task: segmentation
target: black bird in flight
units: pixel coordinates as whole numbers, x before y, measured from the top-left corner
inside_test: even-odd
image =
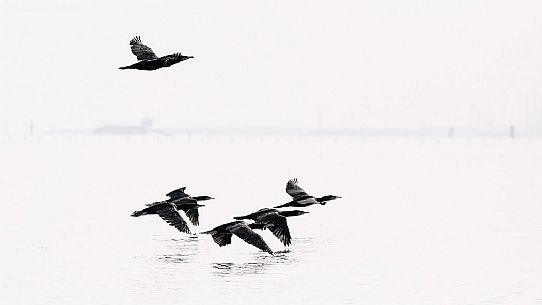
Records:
[[[273,255],[273,251],[269,247],[260,235],[253,231],[252,228],[263,229],[263,225],[259,224],[252,226],[252,224],[248,225],[243,221],[236,221],[228,223],[216,227],[209,231],[202,232],[199,234],[208,234],[212,235],[213,240],[221,247],[231,244],[231,238],[233,234],[234,234],[246,242],[260,249],[261,250]]]
[[[340,196],[331,195],[327,195],[322,197],[316,198],[307,194],[297,183],[297,178],[288,181],[286,188],[286,192],[291,196],[293,200],[289,202],[275,207],[275,208],[290,207],[304,207],[309,206],[314,204],[318,204],[325,205],[329,201],[341,198]]]
[[[214,199],[213,197],[207,196],[191,196],[184,192],[187,187],[182,187],[165,194],[170,198],[165,201],[175,204],[177,210],[183,210],[190,221],[193,225],[198,226],[199,224],[199,208],[206,205],[198,204],[198,201],[202,201]],[[146,206],[151,206],[157,203],[149,203],[151,204],[146,204]]]
[[[158,58],[151,48],[141,43],[140,36],[137,36],[130,41],[131,49],[132,53],[137,57],[138,62],[129,66],[121,67],[118,69],[127,69],[150,70],[154,70],[170,66],[193,57],[194,56],[185,56],[180,53],[175,53],[171,55],[162,56]]]
[[[166,194],[167,198],[168,196],[170,198],[166,201],[173,201],[177,200],[182,199],[183,202],[194,202],[210,200],[215,198],[208,196],[192,196],[186,193],[185,192],[186,187],[182,187],[177,189],[176,189]]]
[[[275,209],[264,208],[252,213],[244,216],[232,217],[237,220],[249,219],[254,220],[256,224],[260,224],[264,225],[262,229],[268,228],[285,246],[289,246],[291,243],[291,237],[289,229],[287,223],[286,217],[303,215],[309,212],[297,210],[289,211],[279,211]],[[261,228],[256,227],[257,230]]]
[[[133,217],[138,217],[144,215],[157,214],[170,225],[175,227],[181,232],[191,234],[190,230],[185,220],[180,216],[174,203],[165,201],[152,203],[146,208],[142,210],[133,212],[131,215]]]
[[[189,203],[173,201],[171,202],[176,205],[177,210],[181,210],[185,212],[186,215],[192,224],[196,226],[199,226],[199,208],[205,206],[197,203]]]

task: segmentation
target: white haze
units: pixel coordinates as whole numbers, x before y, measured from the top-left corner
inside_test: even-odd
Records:
[[[385,1],[139,1],[0,0],[0,246],[0,299],[3,304],[241,304],[542,304],[542,207],[542,142],[521,135],[542,133],[542,2],[533,0]],[[229,221],[235,216],[289,201],[284,189],[287,180],[296,177],[310,194],[343,196],[325,206],[310,206],[308,215],[288,219],[294,242],[288,252],[269,231],[260,233],[277,255],[271,256],[235,238],[230,246],[219,248],[209,236],[188,237],[153,216],[134,218],[128,215],[183,185],[190,194],[215,196],[201,211],[199,232]],[[117,69],[136,61],[127,43],[136,34],[160,56],[177,52],[195,57],[168,68],[150,72]],[[179,131],[171,136],[153,134],[105,136],[89,135],[98,126],[136,125],[147,117],[157,131]],[[452,137],[398,137],[418,128],[437,130],[436,135]],[[475,130],[499,137],[462,138]],[[372,130],[370,137],[351,131]],[[143,127],[121,130],[147,132]]]
[[[151,117],[158,126],[218,126],[339,127],[410,127],[439,125],[500,126],[541,127],[542,36],[539,13],[542,9],[540,1],[327,1],[114,1],[0,1],[0,31],[3,43],[0,59],[0,119],[2,131],[12,133],[27,129],[32,120],[36,130],[92,128],[102,124],[135,123],[145,117]],[[128,42],[136,34],[160,56],[180,51],[195,58],[166,69],[155,71],[121,71],[116,68],[135,62],[135,57],[130,52]]]

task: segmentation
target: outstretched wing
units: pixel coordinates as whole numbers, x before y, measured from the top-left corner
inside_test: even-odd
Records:
[[[305,199],[306,198],[311,197],[298,185],[297,180],[297,178],[288,181],[286,188],[286,192],[295,200]]]
[[[199,213],[197,208],[195,208],[191,209],[185,210],[185,214],[186,214],[190,221],[193,225],[198,226],[199,224]]]
[[[285,246],[289,246],[291,243],[291,237],[287,223],[286,217],[273,213],[274,214],[269,214],[262,217],[262,221],[272,224],[272,226],[267,227]]]
[[[164,204],[163,207],[157,207],[156,211],[158,215],[170,225],[175,227],[181,232],[191,234],[190,230],[187,224],[172,204]]]
[[[271,254],[273,254],[273,252],[266,243],[260,235],[255,232],[244,223],[235,226],[230,229],[231,232],[246,242],[258,248]]]
[[[141,41],[140,36],[135,36],[130,42],[132,52],[137,58],[137,60],[153,60],[158,58],[155,54],[152,49],[141,43]]]
[[[218,233],[213,235],[212,236],[212,237],[215,243],[217,243],[220,247],[225,246],[231,244],[231,240],[232,234],[230,233]]]

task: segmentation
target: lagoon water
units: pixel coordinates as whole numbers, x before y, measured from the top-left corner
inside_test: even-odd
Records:
[[[305,304],[542,304],[542,141],[535,139],[446,139],[246,137],[84,136],[50,136],[29,138],[0,138],[0,244],[0,298],[4,304],[210,304],[218,303]],[[317,196],[332,194],[344,197],[323,206],[310,206],[307,215],[288,219],[294,243],[286,250],[268,230],[260,234],[278,254],[271,256],[233,237],[231,246],[219,248],[208,235],[183,235],[157,217],[149,216],[135,218],[128,216],[146,203],[165,199],[165,193],[185,185],[189,194],[215,196],[200,211],[200,227],[191,227],[193,232],[205,231],[228,221],[233,217],[289,201],[284,189],[287,180],[296,177],[307,192]]]

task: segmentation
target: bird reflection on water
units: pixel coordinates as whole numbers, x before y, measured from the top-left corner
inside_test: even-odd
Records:
[[[291,265],[297,263],[299,259],[299,255],[298,250],[304,248],[303,252],[311,251],[314,242],[313,238],[295,238],[294,241],[297,245],[304,245],[298,249],[292,250],[288,249],[274,252],[274,256],[270,256],[265,253],[259,252],[255,252],[249,261],[241,262],[219,262],[211,264],[212,268],[211,272],[214,276],[221,277],[233,277],[241,275],[247,275],[264,274],[271,271],[272,267],[277,266]]]
[[[161,254],[156,257],[159,261],[169,263],[189,263],[191,258],[198,254],[199,250],[197,241],[198,239],[196,235],[185,238],[177,239],[155,239],[161,241],[162,241],[166,244],[167,254]]]
[[[313,251],[315,245],[319,243],[312,238],[295,238],[294,241],[296,245],[296,249],[286,249],[274,252],[273,257],[264,252],[257,251],[241,254],[241,258],[238,257],[232,260],[228,259],[220,262],[208,262],[210,267],[209,271],[211,276],[226,279],[240,278],[238,276],[264,274],[268,273],[281,272],[276,268],[281,268],[285,265],[289,265],[296,264],[302,255],[306,255]],[[205,255],[197,236],[187,236],[182,238],[172,239],[155,238],[154,240],[159,241],[164,247],[159,255],[146,258],[154,260],[163,266],[154,270],[168,270],[175,265],[181,264],[186,266],[199,265],[206,260]]]
[[[212,268],[211,273],[216,276],[221,277],[226,277],[242,275],[259,274],[265,274],[271,266],[281,264],[293,264],[296,260],[293,256],[289,255],[289,251],[280,251],[275,253],[274,257],[261,253],[254,253],[253,260],[248,262],[238,263],[229,262],[215,263],[211,264]]]

